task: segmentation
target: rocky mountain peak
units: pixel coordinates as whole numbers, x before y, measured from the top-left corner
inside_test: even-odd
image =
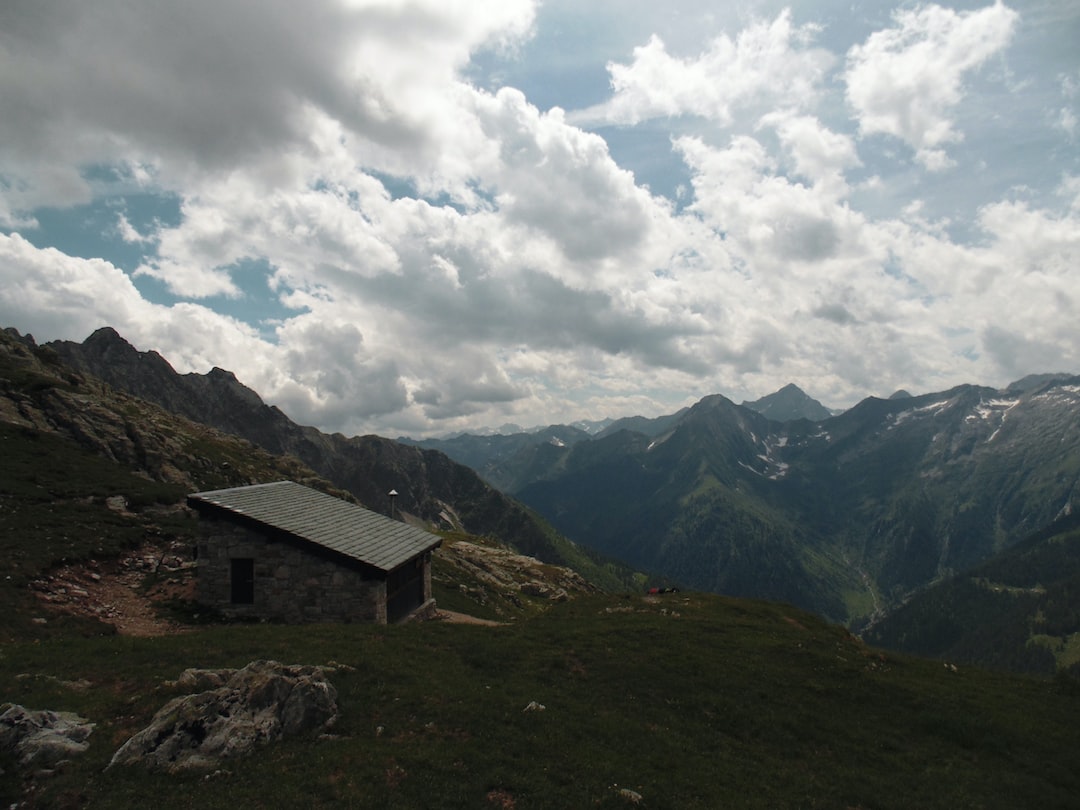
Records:
[[[156,351],[140,352],[112,327],[103,327],[96,330],[82,344],[69,341],[51,341],[46,346],[55,351],[69,364],[84,372],[99,376],[112,384],[116,384],[110,377],[125,379],[134,378],[144,380],[155,387],[175,375],[174,368]]]
[[[94,331],[84,342],[89,345],[95,347],[105,346],[114,344],[122,346],[134,352],[135,350],[113,327],[105,326]]]
[[[792,382],[773,393],[754,401],[743,401],[742,406],[758,412],[773,421],[784,422],[805,419],[816,422],[829,418],[832,414],[825,406],[808,395]]]
[[[1025,393],[1050,384],[1056,382],[1072,378],[1074,376],[1067,373],[1062,372],[1058,373],[1031,374],[1009,384],[1005,390],[1008,394],[1015,395]]]
[[[239,383],[238,379],[234,373],[216,366],[209,371],[207,376],[212,380],[221,380],[233,383]]]

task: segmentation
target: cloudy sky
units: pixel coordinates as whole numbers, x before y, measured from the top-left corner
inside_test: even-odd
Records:
[[[227,368],[298,422],[344,432],[421,436],[513,422],[524,425],[672,411],[709,393],[755,399],[792,381],[832,408],[896,390],[930,393],[965,381],[1000,386],[1031,372],[1080,370],[1080,8],[1074,0],[932,3],[580,0],[185,0],[5,0],[0,5],[0,324],[46,340],[81,339],[110,324],[140,350],[158,350],[180,372]]]

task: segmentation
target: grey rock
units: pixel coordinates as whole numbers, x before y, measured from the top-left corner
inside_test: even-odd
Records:
[[[190,668],[183,671],[176,681],[170,685],[191,693],[201,692],[222,687],[238,671],[234,669],[220,669],[216,670],[206,669]]]
[[[94,724],[74,713],[45,710],[31,710],[16,704],[5,704],[3,712],[0,716],[0,750],[14,752],[21,765],[39,768],[47,768],[86,751],[89,745],[87,741],[93,730]]]
[[[330,728],[337,719],[337,691],[327,679],[321,667],[283,664],[275,661],[256,661],[239,670],[188,670],[177,680],[178,685],[219,685],[197,693],[174,698],[158,711],[150,725],[132,737],[114,754],[109,767],[120,764],[140,764],[153,769],[175,771],[217,768],[222,760],[243,756],[255,748],[287,736]]]

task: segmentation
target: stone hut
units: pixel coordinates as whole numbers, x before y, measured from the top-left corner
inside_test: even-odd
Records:
[[[198,512],[203,527],[197,554],[197,601],[216,608],[231,617],[271,619],[293,623],[324,621],[398,622],[411,616],[435,611],[431,590],[431,552],[442,542],[438,536],[288,480],[280,482],[196,493],[188,497],[188,504]]]

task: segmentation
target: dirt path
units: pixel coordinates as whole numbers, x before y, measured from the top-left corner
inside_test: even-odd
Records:
[[[138,578],[135,582],[129,577],[119,577],[102,581],[102,587],[91,598],[97,597],[111,614],[107,620],[115,626],[120,634],[134,636],[155,636],[187,632],[191,629],[178,623],[164,619],[159,616],[152,597],[139,592],[141,587]]]
[[[147,545],[113,560],[101,563],[94,561],[60,567],[35,581],[32,586],[40,600],[52,610],[96,619],[114,626],[120,634],[134,636],[156,636],[189,632],[191,628],[160,616],[155,603],[177,597],[190,600],[194,595],[193,564],[174,549],[163,549]],[[154,581],[147,587],[148,577]]]

